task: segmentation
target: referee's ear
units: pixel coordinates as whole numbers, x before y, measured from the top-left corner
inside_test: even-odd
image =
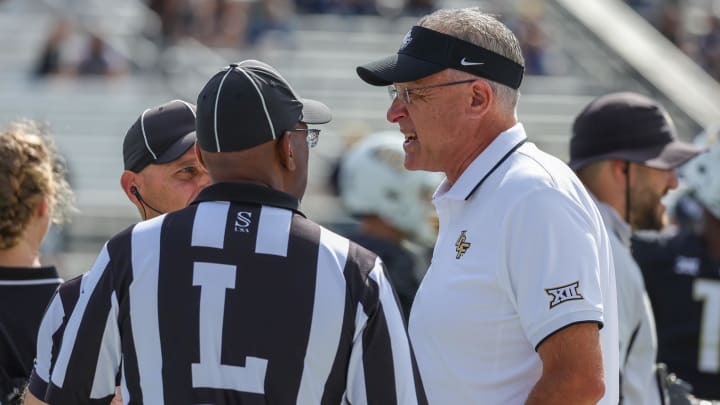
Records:
[[[140,203],[132,191],[132,188],[136,186],[137,182],[136,181],[137,174],[129,170],[125,170],[122,174],[120,180],[121,187],[130,201],[138,207]]]
[[[194,152],[197,160],[202,167],[206,170],[208,170],[208,168],[203,158],[201,149],[200,148],[198,143],[196,142],[194,146]]]
[[[276,142],[276,153],[279,161],[281,165],[289,171],[293,171],[296,169],[296,165],[292,142],[293,137],[290,135],[290,131],[286,131]]]

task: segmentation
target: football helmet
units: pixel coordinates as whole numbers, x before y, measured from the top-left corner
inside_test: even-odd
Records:
[[[685,181],[693,196],[709,211],[717,218],[720,218],[720,143],[714,141],[708,149],[688,162],[682,168],[682,174]]]
[[[371,134],[356,143],[341,158],[338,177],[338,184],[340,199],[349,213],[355,216],[376,215],[403,232],[409,240],[429,247],[433,244],[437,236],[437,216],[431,201],[432,195],[444,176],[440,173],[421,171],[411,171],[404,168],[403,134],[396,131],[385,131]]]

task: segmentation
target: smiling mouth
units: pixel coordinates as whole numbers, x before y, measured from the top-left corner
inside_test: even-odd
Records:
[[[417,136],[414,134],[405,134],[405,143],[417,140]]]

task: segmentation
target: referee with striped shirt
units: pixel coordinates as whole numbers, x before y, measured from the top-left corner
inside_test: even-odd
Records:
[[[196,106],[181,100],[173,100],[144,110],[124,135],[122,155],[125,169],[120,177],[120,185],[143,219],[150,219],[168,212],[186,208],[210,181],[208,173],[198,162],[193,147],[196,142],[195,122]],[[37,342],[34,365],[24,398],[24,405],[43,405],[50,375],[54,365],[65,328],[79,297],[83,276],[79,276],[60,285],[47,308],[38,327],[36,323]],[[121,403],[120,395],[116,395],[114,404]]]
[[[426,404],[399,308],[382,262],[376,255],[305,218],[298,208],[307,183],[309,148],[317,142],[318,131],[306,125],[330,122],[330,109],[315,100],[300,99],[275,69],[261,62],[249,60],[228,67],[212,77],[198,96],[196,152],[213,180],[190,207],[134,225],[108,241],[82,283],[78,302],[68,321],[52,375],[47,399],[51,405],[110,403],[118,376],[125,404]]]

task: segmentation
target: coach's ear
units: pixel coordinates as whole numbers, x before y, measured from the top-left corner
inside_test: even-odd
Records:
[[[495,95],[489,83],[484,80],[477,80],[472,82],[469,88],[469,92],[470,102],[467,104],[468,112],[472,118],[478,119],[483,119],[488,113],[494,103]]]

